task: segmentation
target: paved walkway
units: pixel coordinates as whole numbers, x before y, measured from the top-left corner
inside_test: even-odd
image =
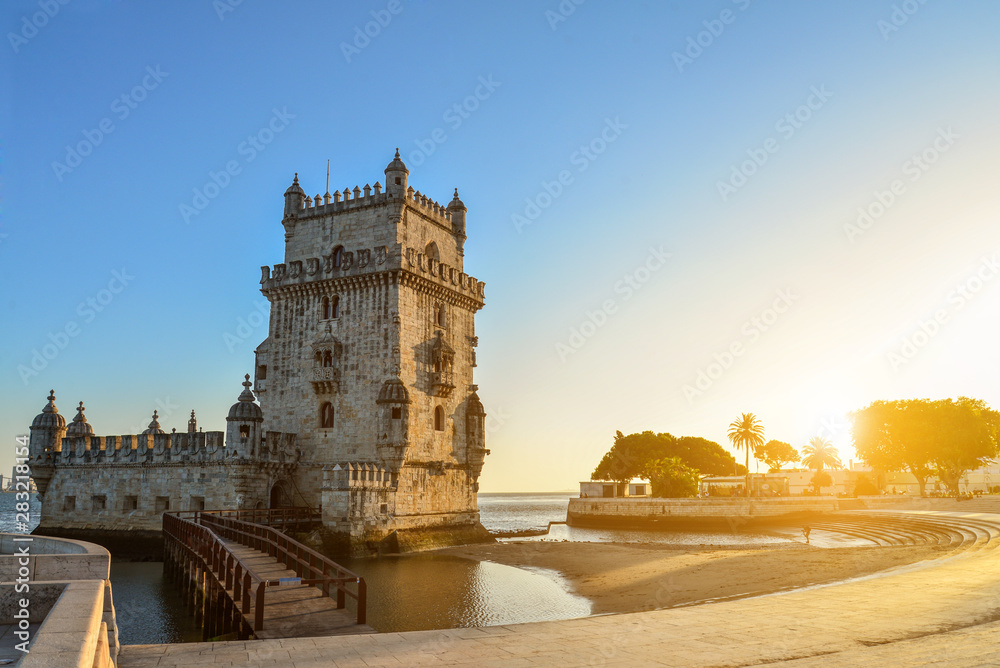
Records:
[[[523,666],[744,666],[780,663],[791,667],[838,666],[903,666],[920,665],[975,666],[1000,665],[1000,551],[1000,514],[921,512],[922,517],[992,526],[989,534],[946,559],[899,568],[885,574],[833,585],[756,598],[664,610],[510,626],[330,637],[172,645],[122,647],[119,668],[173,667],[209,664],[213,666],[281,666],[297,668],[395,666],[463,666],[516,668]],[[650,602],[657,601],[657,591],[650,589]]]

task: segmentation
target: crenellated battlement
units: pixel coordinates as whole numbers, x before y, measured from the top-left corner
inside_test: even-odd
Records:
[[[397,476],[388,469],[380,465],[364,462],[347,462],[323,467],[323,489],[330,490],[390,489],[394,488],[397,483]]]
[[[293,210],[293,217],[298,220],[337,214],[354,211],[369,207],[398,202],[403,202],[431,220],[449,229],[453,229],[453,216],[447,205],[442,204],[409,186],[401,199],[390,192],[383,192],[381,185],[377,180],[373,188],[367,184],[363,187],[356,186],[352,189],[346,188],[342,191],[322,195],[318,193],[313,197],[305,196],[298,208]]]
[[[321,258],[311,258],[261,267],[261,292],[276,288],[354,276],[365,273],[402,268],[428,279],[436,281],[481,302],[485,299],[485,283],[443,262],[427,257],[420,249],[401,247],[405,262],[391,254],[387,246],[380,246],[373,249],[360,249],[340,252],[340,265],[337,265],[335,252]]]

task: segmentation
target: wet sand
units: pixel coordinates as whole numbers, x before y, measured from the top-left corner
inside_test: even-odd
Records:
[[[893,567],[943,556],[950,550],[946,547],[928,546],[819,548],[798,543],[752,548],[712,548],[604,543],[513,541],[501,543],[447,548],[436,553],[530,569],[537,568],[558,572],[571,592],[589,599],[593,605],[593,614],[630,612],[671,607],[714,599],[757,595],[862,576]]]

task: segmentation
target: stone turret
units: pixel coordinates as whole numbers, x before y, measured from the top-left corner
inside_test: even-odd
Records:
[[[490,452],[485,446],[485,421],[486,413],[477,391],[479,386],[473,385],[469,388],[473,391],[467,399],[466,408],[466,459],[473,477],[478,479],[484,465],[485,458]],[[478,492],[478,480],[474,485],[474,489]]]
[[[194,410],[192,410],[190,419],[188,421],[188,433],[195,433],[198,431],[197,426],[197,421]]]
[[[85,408],[82,401],[79,404],[77,413],[72,422],[68,427],[65,435],[70,438],[94,435],[94,428],[88,423],[84,414]]]
[[[300,187],[296,172],[292,184],[285,192],[284,195],[285,200],[284,215],[285,219],[296,216],[303,207],[306,196],[304,190]]]
[[[408,177],[409,171],[401,159],[398,148],[397,147],[393,161],[389,163],[384,171],[386,178],[385,192],[390,195],[401,200],[406,197],[408,185]]]
[[[249,379],[249,374],[245,374],[244,389],[237,401],[230,409],[227,417],[226,446],[236,457],[245,458],[255,456],[260,451],[263,416],[260,406],[255,403],[255,397],[250,388],[252,384]]]
[[[158,413],[155,409],[151,421],[146,430],[140,433],[143,435],[151,435],[164,434],[166,433],[161,427],[158,421]]]
[[[61,450],[61,442],[67,431],[67,424],[64,416],[60,415],[55,403],[54,390],[50,390],[47,403],[43,408],[41,413],[35,417],[30,427],[29,454],[32,460],[31,473],[40,494],[44,496],[54,472],[51,462],[54,455]]]
[[[405,459],[406,452],[410,444],[409,427],[409,416],[411,400],[406,386],[398,376],[385,382],[380,391],[376,402],[378,406],[378,428],[377,447],[378,455],[388,469],[394,473],[398,473]]]

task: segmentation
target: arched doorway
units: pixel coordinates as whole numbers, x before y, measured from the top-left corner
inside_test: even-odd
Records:
[[[292,507],[293,503],[285,485],[282,481],[274,483],[270,491],[269,506],[270,509]]]

